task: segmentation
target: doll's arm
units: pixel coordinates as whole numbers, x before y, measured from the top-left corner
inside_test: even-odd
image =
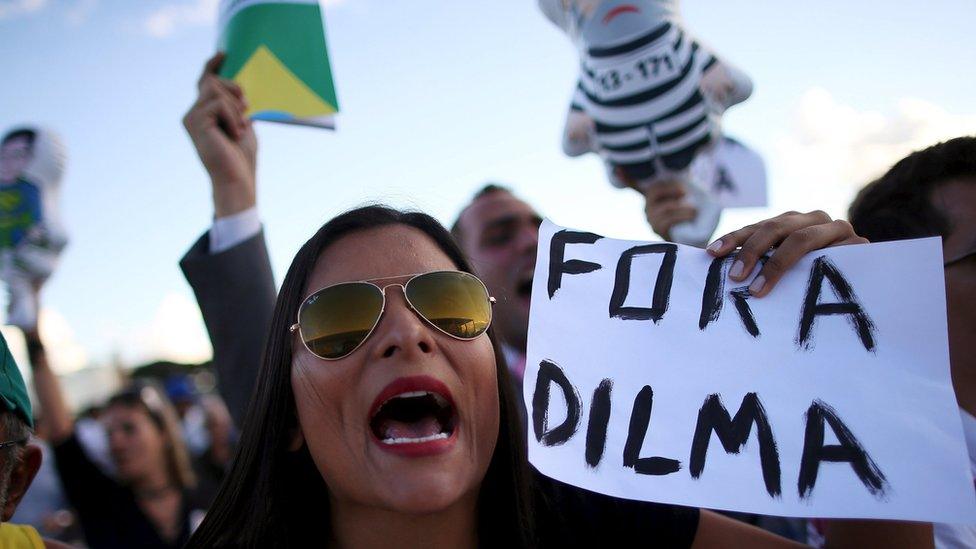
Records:
[[[578,156],[595,150],[595,125],[593,119],[583,110],[578,101],[574,99],[569,109],[563,136],[562,147],[565,154],[572,157]]]

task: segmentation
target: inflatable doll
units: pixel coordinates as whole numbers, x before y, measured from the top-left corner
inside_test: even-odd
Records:
[[[38,314],[35,289],[50,276],[57,264],[60,253],[68,242],[58,214],[58,192],[65,165],[65,150],[59,138],[50,131],[29,127],[20,127],[7,132],[0,140],[0,277],[7,285],[9,293],[7,323],[26,329],[36,326]]]
[[[594,151],[603,158],[611,184],[618,187],[631,187],[643,193],[657,184],[674,181],[683,185],[698,214],[695,220],[675,225],[670,236],[673,241],[701,246],[709,239],[718,222],[722,207],[692,175],[691,164],[721,141],[721,116],[727,108],[746,99],[752,91],[751,81],[744,73],[724,62],[690,35],[683,26],[676,0],[539,0],[541,11],[570,37],[580,54],[580,74],[567,119],[562,148],[571,157]]]

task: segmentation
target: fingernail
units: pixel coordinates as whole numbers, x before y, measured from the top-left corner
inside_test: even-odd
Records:
[[[722,248],[723,244],[722,240],[720,239],[721,240],[717,240],[712,243],[708,245],[707,250],[712,252],[716,252]]]
[[[730,271],[729,275],[734,278],[740,278],[743,274],[745,266],[741,260],[737,260],[733,265]]]
[[[751,295],[755,295],[761,292],[766,282],[766,278],[762,275],[758,275],[753,281],[748,288]]]

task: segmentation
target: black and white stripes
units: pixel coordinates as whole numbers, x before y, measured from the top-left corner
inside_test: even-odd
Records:
[[[619,166],[633,179],[642,180],[653,178],[662,170],[679,171],[687,168],[700,148],[708,144],[718,131],[718,124],[709,114],[708,106],[700,90],[702,73],[715,63],[715,58],[675,24],[664,22],[642,35],[614,44],[588,47],[582,50],[580,79],[573,100],[572,108],[586,113],[595,123],[595,145],[606,161]]]

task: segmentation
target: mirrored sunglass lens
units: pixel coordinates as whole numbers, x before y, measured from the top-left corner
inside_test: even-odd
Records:
[[[491,308],[486,289],[477,278],[466,273],[456,272],[435,272],[421,275],[411,280],[406,287],[406,296],[417,311],[441,330],[456,337],[466,339],[477,337],[487,329],[491,318]]]
[[[350,353],[366,338],[376,322],[382,310],[383,298],[381,291],[377,287],[363,283],[348,283],[326,288],[310,296],[303,305],[299,314],[299,323],[304,341],[312,353],[322,358],[333,359],[342,357]]]

